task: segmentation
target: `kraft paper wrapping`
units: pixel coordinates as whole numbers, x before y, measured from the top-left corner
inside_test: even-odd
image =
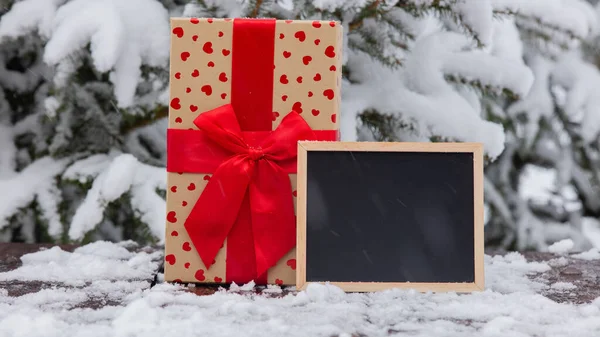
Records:
[[[299,112],[313,130],[339,130],[339,118],[341,74],[342,28],[339,23],[327,21],[278,21],[274,38],[273,119],[272,128],[276,128],[284,116],[293,109]],[[208,19],[172,18],[170,85],[170,95],[181,107],[177,110],[169,108],[169,128],[180,129],[196,129],[193,121],[198,114],[229,103],[231,86],[232,35],[234,19]],[[165,268],[165,281],[199,283],[224,283],[226,279],[227,240],[225,241],[212,266],[207,270],[186,233],[184,222],[210,178],[211,173],[178,173],[168,172],[167,177],[167,206]],[[295,248],[268,270],[268,284],[295,285]],[[294,207],[296,203],[296,175],[290,174],[293,193]],[[333,91],[334,99],[327,98]]]

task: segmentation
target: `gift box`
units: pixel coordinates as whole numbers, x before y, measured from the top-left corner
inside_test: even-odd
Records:
[[[334,141],[339,139],[339,117],[341,75],[342,27],[335,21],[305,21],[262,19],[232,19],[172,18],[169,123],[167,134],[167,209],[165,251],[165,280],[177,282],[242,284],[253,280],[258,284],[295,285],[295,249],[296,157],[298,140]]]

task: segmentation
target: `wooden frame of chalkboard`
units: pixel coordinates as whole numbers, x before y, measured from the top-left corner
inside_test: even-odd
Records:
[[[393,288],[403,288],[412,289],[423,292],[431,291],[436,292],[468,292],[484,290],[484,223],[483,170],[483,145],[479,143],[425,143],[391,142],[327,142],[299,141],[298,146],[297,207],[297,269],[296,288],[303,291],[310,283],[327,283],[335,285],[348,292],[366,292],[383,290]],[[312,281],[307,278],[307,166],[308,153],[314,151],[349,152],[397,152],[420,153],[471,153],[473,160],[473,206],[473,258],[472,281],[464,282],[371,282],[356,281],[352,282],[340,281]]]

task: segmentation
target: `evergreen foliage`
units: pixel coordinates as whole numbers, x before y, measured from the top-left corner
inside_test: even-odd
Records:
[[[101,239],[158,242],[163,237],[165,140],[168,93],[168,16],[227,17],[274,17],[280,19],[317,19],[342,21],[345,31],[342,133],[344,140],[424,141],[476,141],[485,143],[487,163],[486,169],[487,243],[505,248],[545,250],[549,243],[569,236],[581,250],[591,245],[590,230],[598,227],[600,214],[600,101],[592,91],[600,85],[598,19],[594,4],[579,0],[253,0],[103,0],[10,0],[0,11],[0,190],[0,232],[3,241],[81,241]],[[534,167],[544,167],[557,175],[552,194],[541,201],[531,201],[523,191],[523,180]]]

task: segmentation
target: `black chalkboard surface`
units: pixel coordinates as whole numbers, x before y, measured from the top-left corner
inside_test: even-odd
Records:
[[[371,291],[397,287],[429,291],[454,291],[465,292],[483,289],[483,149],[481,144],[470,143],[299,142],[298,148],[297,253],[297,287],[302,290],[311,282],[330,282],[347,291]]]

